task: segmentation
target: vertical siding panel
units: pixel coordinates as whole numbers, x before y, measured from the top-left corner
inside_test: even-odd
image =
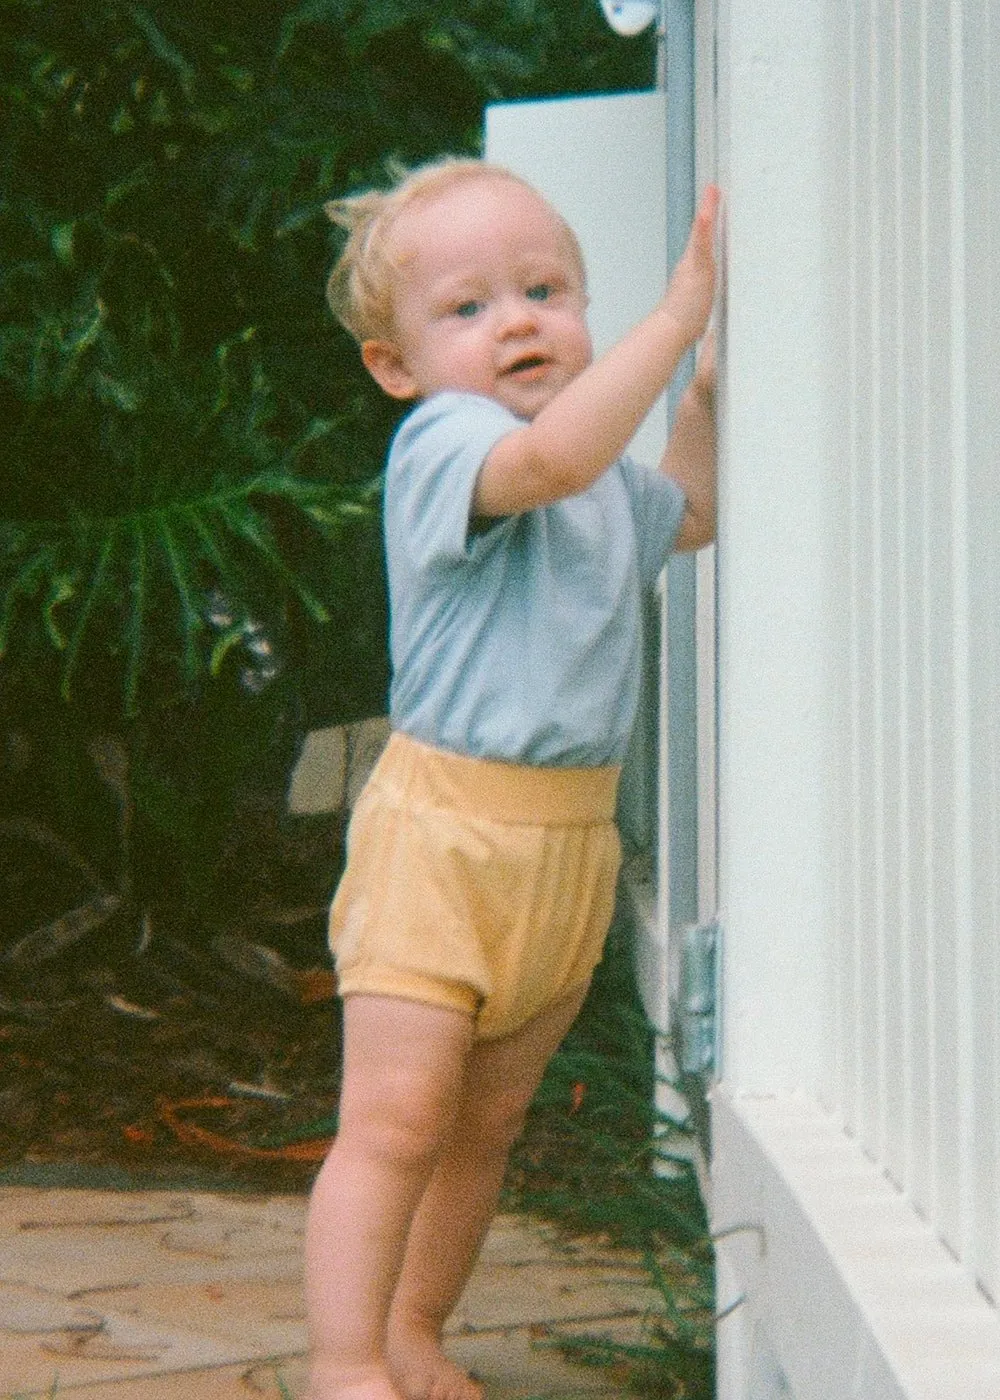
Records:
[[[855,556],[855,582],[852,616],[855,688],[855,738],[857,843],[855,953],[857,1088],[852,1125],[864,1142],[871,1142],[878,1132],[878,1007],[875,976],[876,923],[878,914],[877,856],[875,851],[877,824],[877,692],[873,681],[878,671],[876,585],[878,498],[872,457],[878,418],[876,362],[876,309],[878,294],[877,238],[880,203],[877,185],[877,110],[874,102],[877,49],[872,5],[859,5],[857,64],[859,80],[858,141],[855,177],[856,275],[856,311],[853,391],[855,496],[852,544]]]
[[[844,528],[830,529],[843,510],[833,404],[840,406],[829,326],[836,321],[833,240],[828,180],[842,153],[830,144],[826,63],[827,9],[786,0],[776,7],[726,6],[722,40],[721,172],[727,191],[727,300],[720,450],[728,468],[720,480],[719,609],[720,729],[720,903],[726,919],[722,972],[731,1013],[723,1017],[722,1069],[731,1081],[760,1092],[801,1085],[815,1095],[828,1058],[823,1053],[835,866],[833,843],[833,663],[840,663],[838,606],[831,567]],[[774,501],[767,547],[762,549],[746,501]]]
[[[865,21],[859,4],[848,9],[847,57],[846,66],[848,78],[846,196],[847,292],[847,474],[848,508],[844,558],[844,595],[846,600],[845,653],[846,681],[840,715],[842,734],[840,852],[838,925],[842,932],[837,948],[835,986],[837,1105],[846,1126],[857,1132],[860,1088],[857,1017],[860,994],[860,932],[863,915],[860,881],[862,839],[859,749],[860,721],[857,702],[861,670],[859,609],[862,590],[861,563],[857,545],[863,501],[862,402],[859,397],[857,368],[866,321],[862,314],[862,291],[865,281],[860,223],[864,207],[863,190],[859,188],[860,152],[867,140],[866,71],[860,54],[867,51]]]
[[[899,877],[899,916],[902,926],[901,966],[899,972],[903,1009],[903,1088],[905,1149],[903,1184],[924,1211],[929,1210],[929,1123],[927,1117],[930,1083],[927,1068],[929,939],[922,876],[927,861],[926,772],[924,768],[927,668],[925,644],[930,531],[927,527],[926,430],[924,394],[930,369],[926,351],[927,329],[923,290],[927,245],[927,207],[924,186],[924,34],[927,6],[899,6],[899,218],[899,335],[902,349],[899,382],[899,439],[901,443],[901,586],[903,707],[901,717],[901,800],[903,847]]]
[[[861,248],[860,222],[863,208],[859,186],[860,152],[866,137],[865,85],[859,69],[858,53],[864,31],[863,6],[852,6],[848,38],[852,96],[848,137],[848,277],[849,281],[847,346],[848,408],[848,514],[846,548],[846,602],[847,618],[845,660],[848,681],[843,714],[845,737],[841,873],[842,904],[838,917],[844,931],[839,948],[841,1011],[840,1046],[842,1114],[846,1126],[855,1133],[858,1128],[860,1089],[860,1060],[858,1026],[861,904],[859,872],[862,825],[860,817],[860,766],[858,760],[860,724],[858,701],[861,662],[858,618],[861,590],[858,539],[863,480],[860,456],[863,441],[862,404],[857,391],[857,366],[865,324],[861,290],[865,281]]]
[[[880,602],[880,831],[880,963],[878,971],[880,1016],[880,1139],[876,1150],[889,1175],[899,1184],[904,1176],[904,1095],[900,1092],[905,1070],[902,1008],[900,895],[904,825],[902,818],[903,774],[899,752],[904,710],[902,666],[902,593],[900,575],[905,559],[905,542],[901,529],[901,503],[899,410],[902,349],[900,330],[900,291],[899,162],[905,135],[900,129],[900,33],[897,2],[880,8],[880,138],[878,144],[878,183],[887,216],[881,233],[879,406],[880,415],[877,469],[881,485],[879,590]]]
[[[1000,501],[997,485],[1000,437],[995,406],[996,377],[1000,368],[1000,316],[997,265],[1000,218],[1000,116],[996,76],[1000,55],[1000,21],[990,0],[969,9],[965,39],[966,105],[964,129],[968,152],[966,223],[968,254],[966,291],[969,314],[967,348],[970,499],[976,503],[970,519],[970,561],[972,664],[971,706],[973,771],[971,828],[973,887],[971,915],[975,1122],[973,1200],[974,1267],[981,1284],[995,1301],[1000,1293],[1000,1247],[998,1217],[1000,1134],[1000,1024],[1000,891],[996,875],[1000,842],[1000,755],[998,751],[997,700],[1000,693]]]
[[[950,303],[952,288],[951,246],[947,234],[951,208],[949,23],[947,14],[935,5],[929,13],[926,53],[929,106],[927,126],[927,200],[932,227],[927,260],[928,332],[928,523],[932,568],[926,620],[928,655],[927,803],[931,839],[924,891],[933,941],[929,963],[929,1090],[928,1115],[932,1129],[931,1156],[931,1213],[954,1232],[954,1197],[949,1195],[949,1161],[958,1133],[955,1051],[957,1042],[955,964],[954,815],[952,725],[954,711],[951,504],[951,386]]]
[[[948,1156],[949,1203],[953,1217],[946,1237],[961,1258],[971,1260],[972,1234],[974,1122],[973,965],[971,830],[971,616],[969,454],[967,339],[969,308],[966,292],[968,155],[965,141],[966,79],[965,58],[966,0],[952,0],[950,48],[951,74],[951,236],[953,265],[950,334],[953,366],[951,408],[953,591],[954,620],[952,643],[954,678],[953,746],[955,905],[954,957],[955,961],[955,1077],[957,1134]]]
[[[838,96],[826,108],[832,149],[838,153],[827,171],[831,262],[836,290],[831,300],[830,354],[831,428],[837,463],[837,516],[829,534],[834,545],[830,560],[834,603],[829,625],[836,630],[835,652],[839,679],[831,694],[832,746],[836,754],[833,835],[833,925],[838,931],[827,952],[828,973],[821,1100],[825,1109],[842,1121],[856,1090],[856,1046],[847,1029],[856,999],[853,955],[857,923],[854,901],[857,836],[856,822],[842,817],[855,811],[856,766],[853,760],[853,658],[849,643],[855,582],[852,542],[855,497],[850,369],[856,332],[854,309],[854,224],[853,175],[858,135],[854,116],[856,80],[854,57],[857,24],[854,6],[848,6],[833,41],[827,45],[828,91]]]
[[[870,291],[872,330],[867,371],[870,378],[871,414],[868,458],[870,519],[862,524],[866,534],[869,653],[868,671],[863,681],[867,694],[864,745],[867,797],[866,805],[868,884],[870,891],[868,939],[865,948],[865,991],[872,1036],[866,1045],[864,1141],[873,1156],[880,1157],[882,1148],[884,883],[883,700],[883,628],[884,602],[882,588],[884,486],[881,473],[884,380],[883,371],[884,340],[882,320],[885,269],[883,251],[887,213],[884,207],[882,186],[884,102],[883,87],[886,57],[883,44],[882,6],[876,2],[871,10],[870,71],[872,124],[868,163],[871,215],[869,251],[872,281]]]
[[[940,528],[935,514],[933,481],[938,465],[935,454],[939,435],[941,382],[946,370],[937,333],[941,312],[941,268],[936,254],[940,241],[935,145],[939,114],[940,74],[931,59],[938,0],[925,0],[921,7],[921,178],[920,271],[922,379],[920,387],[921,482],[920,525],[922,532],[922,561],[919,598],[920,658],[919,722],[913,726],[914,772],[918,773],[919,807],[914,805],[914,830],[920,833],[921,861],[913,866],[912,899],[919,932],[915,941],[912,974],[913,1000],[920,1013],[919,1084],[923,1090],[923,1115],[916,1139],[923,1153],[911,1188],[916,1204],[932,1220],[936,1206],[936,1102],[937,1086],[933,1006],[935,917],[932,854],[936,840],[932,762],[933,676],[938,663],[932,647],[931,611],[938,564]]]

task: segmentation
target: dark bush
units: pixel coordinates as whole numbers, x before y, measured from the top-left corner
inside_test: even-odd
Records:
[[[393,413],[362,374],[354,346],[327,315],[321,290],[336,238],[321,211],[329,196],[381,178],[387,158],[411,162],[446,151],[476,151],[487,100],[644,86],[652,70],[650,42],[617,40],[584,0],[432,0],[336,0],[119,3],[112,0],[2,0],[0,99],[4,112],[0,190],[0,414],[0,735],[6,745],[0,768],[0,875],[24,881],[26,841],[43,871],[66,843],[58,898],[25,900],[28,922],[56,913],[60,899],[121,899],[106,918],[132,924],[148,898],[150,849],[171,871],[155,888],[209,889],[215,852],[250,791],[277,808],[305,728],[380,712],[386,691],[385,605],[378,526],[378,477]],[[94,755],[121,754],[113,781]]]

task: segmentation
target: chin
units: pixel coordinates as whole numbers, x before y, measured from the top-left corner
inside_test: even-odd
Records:
[[[537,393],[504,394],[497,396],[503,404],[518,416],[530,421],[555,398],[558,392],[557,388],[547,386],[539,389]]]

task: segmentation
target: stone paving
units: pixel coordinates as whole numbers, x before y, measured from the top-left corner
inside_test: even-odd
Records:
[[[301,1281],[306,1202],[303,1197],[253,1197],[177,1191],[121,1192],[0,1187],[0,1399],[70,1394],[84,1400],[243,1400],[301,1396],[304,1387],[306,1338]],[[609,1371],[570,1364],[552,1344],[552,1331],[637,1337],[644,1313],[654,1304],[637,1257],[558,1239],[545,1225],[517,1216],[500,1216],[493,1226],[479,1266],[449,1327],[449,1352],[484,1380],[490,1400],[600,1400],[618,1394]]]

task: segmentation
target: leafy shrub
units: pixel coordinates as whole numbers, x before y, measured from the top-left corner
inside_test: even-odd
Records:
[[[30,922],[55,914],[64,900],[130,926],[146,903],[154,857],[160,890],[208,890],[219,851],[248,797],[277,811],[304,729],[379,712],[387,678],[377,484],[393,412],[366,380],[353,345],[328,317],[321,292],[335,237],[320,209],[329,196],[380,178],[386,162],[476,149],[486,100],[645,85],[652,69],[649,43],[616,40],[594,6],[571,0],[434,0],[239,0],[192,7],[186,0],[2,0],[0,98],[5,114],[0,185],[0,414],[0,819],[0,868],[20,886],[8,904]],[[33,865],[46,877],[57,850],[62,874],[35,900],[22,887]]]

